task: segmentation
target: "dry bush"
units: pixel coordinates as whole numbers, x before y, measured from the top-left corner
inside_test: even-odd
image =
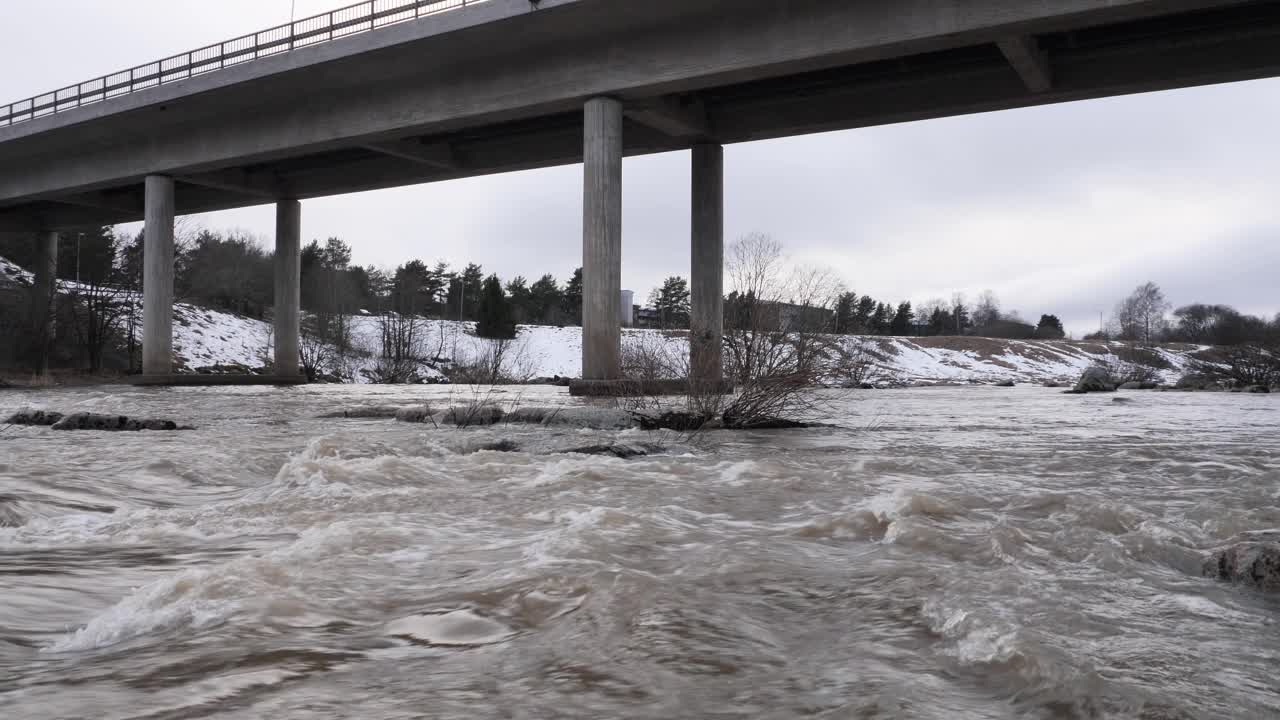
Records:
[[[658,398],[630,398],[632,406],[647,404],[659,411],[657,425],[684,431],[708,425],[732,428],[776,427],[828,418],[839,395],[819,391],[829,386],[848,387],[863,383],[872,366],[864,346],[846,347],[840,338],[826,333],[836,299],[842,290],[833,273],[827,269],[791,266],[784,257],[782,245],[766,235],[752,234],[730,246],[726,268],[730,294],[726,305],[723,345],[725,377],[733,382],[737,391],[731,395],[720,394],[719,388],[690,387],[685,407],[671,408]],[[625,376],[638,381],[688,376],[688,357],[673,358],[668,350],[635,340],[624,349]]]
[[[1271,386],[1280,385],[1280,348],[1266,348],[1256,345],[1241,345],[1226,350],[1223,366],[1215,370],[1213,374],[1222,379],[1228,384],[1240,387],[1255,386]]]
[[[474,353],[465,353],[456,358],[449,374],[451,381],[474,385],[500,385],[521,384],[529,382],[536,374],[537,364],[529,352],[527,342],[518,338],[514,339],[485,339],[480,350]]]

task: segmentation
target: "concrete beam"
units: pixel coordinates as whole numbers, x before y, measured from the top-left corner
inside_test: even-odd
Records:
[[[163,176],[148,176],[145,180],[145,199],[143,303],[143,374],[148,375],[168,375],[172,373],[172,325],[174,290],[174,179]]]
[[[289,199],[277,202],[276,241],[274,259],[274,353],[275,375],[283,377],[297,377],[300,363],[300,335],[301,207],[298,200]]]
[[[452,170],[459,166],[452,148],[448,143],[441,142],[431,143],[424,143],[419,140],[411,139],[388,143],[373,143],[362,145],[364,149],[443,170]]]
[[[587,100],[584,110],[583,332],[582,347],[582,379],[587,380],[615,380],[621,378],[621,325],[619,312],[621,287],[622,181],[623,119],[621,102],[613,98],[599,97]]]
[[[664,97],[653,100],[628,105],[624,111],[627,118],[674,138],[708,138],[712,135],[705,107],[700,101],[684,105],[677,98]]]
[[[119,192],[107,192],[99,191],[57,198],[50,202],[129,215],[142,213],[144,209],[143,204],[138,198]]]
[[[1017,36],[1000,40],[997,44],[1001,51],[1030,91],[1038,93],[1050,90],[1053,85],[1052,70],[1048,55],[1039,45],[1036,39],[1030,36]]]
[[[177,176],[177,180],[186,184],[248,196],[274,200],[289,195],[287,184],[273,174],[247,171],[242,169],[229,169],[211,172]]]

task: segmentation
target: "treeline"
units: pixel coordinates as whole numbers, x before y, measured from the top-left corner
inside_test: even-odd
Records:
[[[1139,286],[1128,296],[1116,304],[1107,326],[1089,335],[1085,339],[1117,340],[1149,344],[1159,342],[1181,342],[1219,346],[1264,345],[1280,346],[1280,313],[1270,320],[1241,312],[1228,305],[1196,303],[1174,308],[1156,283],[1148,282]]]

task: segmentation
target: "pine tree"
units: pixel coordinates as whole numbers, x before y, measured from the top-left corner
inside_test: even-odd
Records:
[[[661,287],[654,290],[650,295],[649,303],[658,314],[662,328],[681,327],[688,327],[690,308],[690,293],[686,279],[674,276],[666,279]]]
[[[838,296],[833,316],[833,323],[832,332],[836,334],[849,334],[855,331],[854,315],[858,298],[855,292],[844,292]]]
[[[910,302],[902,302],[898,306],[892,321],[890,331],[892,335],[901,336],[912,334],[912,330],[915,322],[914,313]]]
[[[1035,334],[1037,338],[1046,339],[1060,339],[1065,337],[1065,330],[1060,320],[1056,315],[1048,314],[1043,314],[1040,319]]]
[[[553,323],[559,315],[563,299],[563,293],[558,283],[551,274],[545,274],[530,287],[530,316],[528,320],[532,322]]]
[[[516,324],[512,316],[510,304],[503,290],[502,283],[496,275],[491,275],[484,281],[477,308],[476,335],[483,338],[500,339],[510,339],[516,336]]]
[[[505,289],[510,303],[513,318],[517,323],[526,322],[532,317],[531,308],[531,291],[524,276],[517,276],[508,282]]]
[[[887,304],[881,302],[876,304],[875,309],[869,321],[869,329],[872,334],[881,335],[888,334],[891,324],[893,312]]]
[[[864,295],[859,300],[854,311],[852,330],[857,333],[868,334],[873,334],[876,332],[873,326],[872,319],[877,307],[877,303],[872,297]]]
[[[583,272],[580,266],[566,285],[562,298],[562,307],[567,323],[575,325],[582,325],[582,316]]]

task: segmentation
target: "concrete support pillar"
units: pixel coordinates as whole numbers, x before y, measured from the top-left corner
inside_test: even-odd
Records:
[[[692,151],[691,281],[690,291],[691,309],[690,342],[690,381],[696,384],[719,383],[723,378],[722,361],[724,242],[723,186],[723,149],[720,144],[696,144]]]
[[[171,177],[152,175],[145,178],[145,204],[143,290],[143,374],[151,376],[172,374],[172,324],[174,293],[174,222],[175,218],[174,181]]]
[[[623,116],[621,103],[614,98],[600,97],[587,100],[584,113],[584,211],[582,376],[584,380],[615,380],[621,377],[621,339],[620,316],[621,274]]]
[[[300,355],[300,293],[301,207],[298,200],[288,199],[277,202],[276,239],[274,262],[275,277],[274,286],[274,358],[276,375],[291,378],[299,375]]]
[[[56,330],[55,323],[56,295],[56,274],[59,236],[58,232],[42,232],[37,234],[31,308],[35,370],[41,374],[46,374],[49,367],[49,357]]]

